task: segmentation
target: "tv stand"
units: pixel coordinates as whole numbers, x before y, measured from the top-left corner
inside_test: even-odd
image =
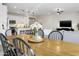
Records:
[[[74,31],[74,29],[70,28],[57,28],[57,31],[63,30],[70,31]]]

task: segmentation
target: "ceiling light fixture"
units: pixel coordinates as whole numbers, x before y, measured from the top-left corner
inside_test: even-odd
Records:
[[[57,11],[58,16],[59,15],[63,13],[61,12],[65,12],[64,11],[58,8]]]

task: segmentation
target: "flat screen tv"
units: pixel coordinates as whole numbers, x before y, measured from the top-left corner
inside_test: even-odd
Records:
[[[60,21],[60,27],[72,27],[72,21],[66,20],[64,21]]]

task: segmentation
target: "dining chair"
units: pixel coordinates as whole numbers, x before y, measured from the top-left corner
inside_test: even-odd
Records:
[[[42,29],[38,29],[38,30],[35,34],[36,36],[36,34],[42,37],[43,39],[44,37],[44,31]]]
[[[1,32],[0,34],[0,38],[3,51],[5,57],[6,56],[15,56],[16,54],[14,50],[13,49],[13,45],[9,43],[8,43],[7,39],[8,40]]]
[[[14,29],[7,29],[5,33],[6,36],[15,35],[17,35],[17,31]]]
[[[29,44],[20,38],[14,38],[13,41],[14,47],[15,45],[16,51],[18,56],[35,56],[35,54],[33,50],[29,45]]]
[[[61,32],[57,31],[51,31],[48,36],[48,39],[59,40],[63,40],[63,36]]]

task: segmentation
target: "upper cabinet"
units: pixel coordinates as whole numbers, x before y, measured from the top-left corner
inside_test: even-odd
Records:
[[[16,15],[12,14],[8,14],[8,25],[9,29],[10,27],[23,28],[29,28],[31,24],[33,24],[36,20],[37,22],[37,18],[34,16],[24,16],[18,15],[14,14]]]

